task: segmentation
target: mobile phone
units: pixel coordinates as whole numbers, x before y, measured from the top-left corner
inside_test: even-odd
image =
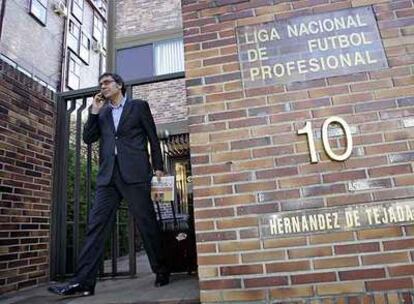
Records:
[[[101,102],[105,103],[106,101],[106,99],[102,93],[98,93],[97,95],[100,102]]]

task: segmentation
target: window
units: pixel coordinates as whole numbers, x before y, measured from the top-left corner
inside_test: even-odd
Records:
[[[94,2],[96,6],[105,17],[106,19],[107,15],[107,2],[103,0],[94,0]]]
[[[95,13],[93,19],[93,38],[97,40],[98,42],[102,42],[103,38],[103,22],[99,16]]]
[[[106,62],[107,58],[106,56],[102,54],[100,58],[100,74],[104,74],[102,73],[106,72]]]
[[[107,28],[108,27],[104,26],[103,31],[103,39],[102,41],[103,47],[106,51],[107,45]]]
[[[107,27],[105,26],[103,21],[100,16],[96,13],[94,13],[93,22],[93,31],[92,35],[94,39],[98,42],[102,44],[103,49],[106,50],[107,46]]]
[[[116,66],[117,72],[127,80],[132,80],[152,77],[160,75],[165,75],[184,71],[184,55],[183,42],[182,38],[159,41],[151,44],[125,49],[121,49],[117,51],[116,62]]]
[[[184,70],[184,56],[183,41],[180,37],[179,39],[175,39],[162,41],[154,43],[154,55],[155,63],[154,61],[155,71],[155,75],[162,75],[185,71]]]
[[[47,0],[30,0],[30,14],[33,16],[40,22],[44,25],[46,25],[47,13]]]
[[[72,20],[70,20],[69,25],[69,34],[67,37],[67,43],[69,48],[75,53],[79,53],[80,37],[80,25],[76,23]]]
[[[89,63],[89,59],[91,46],[89,37],[83,32],[81,34],[80,48],[79,53],[81,59],[87,64]]]
[[[72,14],[78,21],[82,23],[83,17],[84,0],[73,0],[72,3]]]
[[[137,47],[119,50],[118,49],[116,61],[117,72],[126,80],[132,80],[151,77],[154,75],[153,64],[153,48],[152,44]]]
[[[78,58],[73,53],[69,52],[68,61],[68,65],[67,84],[68,88],[75,90],[80,88],[80,63]]]

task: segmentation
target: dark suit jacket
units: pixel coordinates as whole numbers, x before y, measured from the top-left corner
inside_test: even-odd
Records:
[[[115,160],[115,143],[117,148],[117,155],[120,172],[123,179],[126,183],[149,182],[152,176],[152,169],[149,159],[147,145],[149,140],[151,150],[152,164],[155,170],[163,170],[162,156],[154,122],[148,103],[143,100],[131,100],[127,99],[116,132],[115,129],[112,114],[112,109],[109,104],[105,105],[98,114],[89,114],[88,119],[84,127],[83,135],[83,139],[86,144],[90,144],[100,139],[100,166],[97,178],[97,185],[108,185],[111,179]]]

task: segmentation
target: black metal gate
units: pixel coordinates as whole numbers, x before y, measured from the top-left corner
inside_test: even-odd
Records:
[[[89,210],[94,199],[95,189],[95,179],[98,168],[98,144],[86,145],[81,141],[83,124],[87,117],[88,109],[92,102],[92,97],[99,91],[98,87],[91,88],[57,94],[57,102],[56,145],[54,167],[52,225],[51,254],[51,279],[61,279],[73,273],[76,267],[76,263],[85,232]],[[123,201],[118,212],[116,224],[113,229],[110,242],[106,244],[105,255],[106,262],[101,265],[100,276],[106,276],[135,275],[137,271],[136,266],[136,252],[141,246],[133,220],[128,214],[126,206]],[[183,73],[178,73],[167,77],[159,77],[126,83],[128,97],[132,95],[132,88],[136,86],[185,77]],[[161,139],[161,146],[166,165],[170,162],[171,153],[171,138],[165,137]],[[118,257],[129,255],[127,269],[118,269]]]

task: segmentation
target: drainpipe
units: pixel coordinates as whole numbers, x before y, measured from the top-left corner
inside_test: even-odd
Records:
[[[0,13],[0,40],[1,42],[1,38],[3,26],[4,19],[6,6],[6,1],[8,0],[2,0],[2,3]]]
[[[115,68],[114,63],[114,58],[115,40],[115,36],[116,14],[116,4],[114,0],[108,0],[108,8],[107,29],[107,49],[106,66],[106,70],[111,72],[115,72],[114,69]]]
[[[69,19],[70,13],[69,9],[71,0],[67,0],[66,2],[67,10],[67,16],[62,18],[64,18],[64,20],[62,38],[62,42],[61,63],[61,69],[60,82],[58,90],[59,92],[63,92],[65,87],[66,75],[67,50],[67,34],[69,30]]]

